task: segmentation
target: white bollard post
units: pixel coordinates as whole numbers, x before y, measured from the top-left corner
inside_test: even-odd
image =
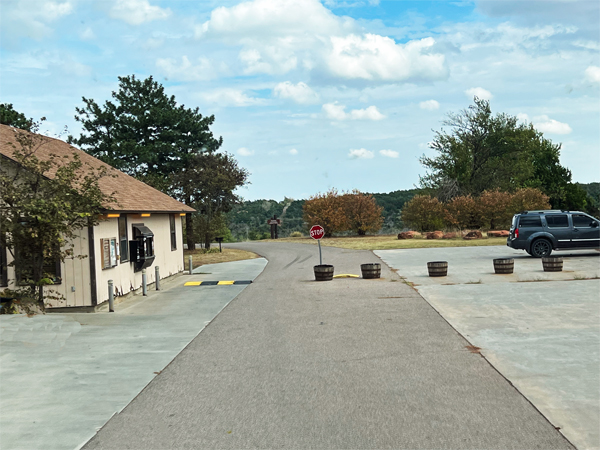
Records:
[[[113,280],[108,280],[108,284],[109,304],[109,312],[114,312],[114,285]]]
[[[143,296],[147,296],[147,282],[146,273],[146,269],[142,269],[142,290]]]
[[[188,260],[189,274],[191,275],[193,271],[193,259],[191,255],[188,256]]]

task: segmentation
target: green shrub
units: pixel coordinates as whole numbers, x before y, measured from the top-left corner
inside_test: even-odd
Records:
[[[303,237],[303,234],[299,231],[293,231],[289,236],[289,237],[294,238]]]

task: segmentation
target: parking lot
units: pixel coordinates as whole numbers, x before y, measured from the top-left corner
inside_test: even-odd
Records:
[[[480,353],[520,391],[572,442],[580,449],[600,448],[600,309],[600,253],[596,251],[557,252],[553,255],[564,257],[564,268],[562,272],[549,273],[542,271],[542,261],[506,247],[471,247],[467,248],[443,248],[375,251],[377,255],[403,277],[459,332],[475,346],[481,348]],[[515,258],[514,273],[509,275],[495,275],[493,267],[493,258]],[[426,265],[427,261],[449,261],[448,277],[429,278]]]

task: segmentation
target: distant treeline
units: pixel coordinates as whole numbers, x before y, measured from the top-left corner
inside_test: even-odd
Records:
[[[245,201],[234,206],[232,210],[227,214],[227,218],[233,239],[239,241],[264,239],[270,237],[270,227],[267,223],[268,219],[276,215],[282,222],[279,228],[279,237],[286,237],[295,231],[307,235],[307,230],[303,218],[303,205],[306,200],[296,200],[285,198],[280,202],[273,200],[266,200]],[[417,189],[399,190],[388,193],[371,193],[379,206],[383,207],[384,224],[379,234],[393,234],[403,230],[405,226],[400,217],[400,213],[405,203],[424,191]],[[600,216],[600,182],[585,184],[579,184],[588,194],[587,200],[588,204],[587,211],[598,217]]]
[[[587,200],[588,204],[586,208],[588,212],[596,217],[600,217],[600,182],[595,182],[587,184],[576,183],[586,191],[588,195]]]
[[[246,201],[235,206],[227,215],[230,229],[234,240],[251,240],[264,239],[270,237],[270,227],[267,223],[268,219],[276,215],[282,222],[279,228],[279,237],[286,237],[295,232],[300,232],[306,235],[308,231],[303,220],[303,207],[305,200],[294,200],[285,198],[280,202],[273,200],[264,200]],[[379,206],[383,207],[384,225],[379,233],[390,234],[402,229],[403,225],[400,219],[400,212],[404,204],[421,191],[417,189],[410,190],[400,190],[389,193],[378,193],[372,194]]]

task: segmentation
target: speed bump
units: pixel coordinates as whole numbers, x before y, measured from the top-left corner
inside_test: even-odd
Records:
[[[184,286],[206,286],[227,285],[247,285],[253,282],[250,280],[236,280],[238,281],[230,280],[223,280],[219,281],[192,281],[184,283]]]
[[[359,276],[354,274],[337,274],[339,275],[334,275],[333,278],[359,278]]]

